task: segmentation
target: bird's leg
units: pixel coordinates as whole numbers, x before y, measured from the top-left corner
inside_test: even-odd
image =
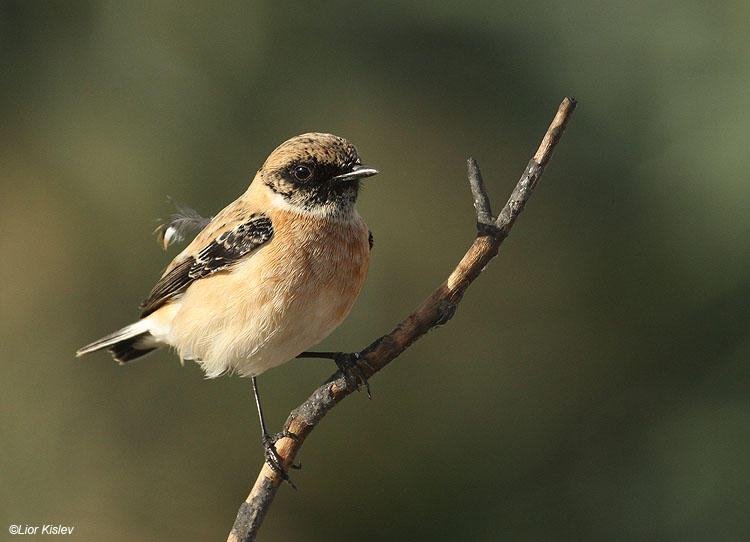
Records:
[[[288,431],[277,434],[272,437],[268,433],[265,422],[258,390],[256,377],[251,377],[253,386],[254,394],[260,422],[262,434],[262,440],[264,448],[264,457],[265,461],[271,468],[275,472],[281,476],[283,480],[295,489],[297,488],[291,481],[290,476],[284,471],[282,460],[275,447],[276,441],[285,436],[297,440],[297,437]],[[301,468],[293,464],[292,468]]]
[[[364,373],[361,366],[361,364],[372,372],[375,372],[372,366],[357,352],[352,353],[340,352],[303,352],[296,357],[301,358],[309,358],[332,359],[348,381],[351,379],[357,384],[357,388],[364,387],[369,399],[371,396],[369,382]]]

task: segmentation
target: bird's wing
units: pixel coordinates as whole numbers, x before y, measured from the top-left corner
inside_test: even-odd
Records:
[[[174,262],[154,287],[147,298],[140,304],[142,319],[175,297],[181,294],[195,281],[228,268],[257,248],[269,241],[273,235],[273,226],[269,217],[261,213],[254,213],[246,220],[220,234],[196,253],[187,257],[178,263]]]

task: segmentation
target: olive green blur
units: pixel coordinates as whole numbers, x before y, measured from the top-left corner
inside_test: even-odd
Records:
[[[375,238],[368,281],[350,317],[318,348],[356,351],[390,330],[444,280],[475,237],[475,217],[465,171],[469,155],[480,163],[495,212],[500,210],[566,94],[580,103],[540,184],[495,260],[469,289],[452,322],[424,337],[372,381],[372,401],[360,392],[339,405],[308,438],[299,457],[303,470],[291,472],[299,491],[283,486],[261,530],[261,541],[746,540],[750,535],[750,208],[748,126],[750,3],[701,1],[465,2],[54,2],[7,0],[0,4],[0,500],[1,539],[12,525],[74,525],[71,541],[151,542],[224,540],[263,460],[250,380],[230,376],[206,381],[198,367],[164,351],[122,368],[104,352],[76,360],[75,349],[138,318],[138,305],[179,248],[163,253],[151,231],[174,210],[167,196],[211,216],[240,194],[270,151],[287,138],[308,131],[330,132],[350,139],[379,175],[364,181],[358,207]],[[335,369],[331,361],[304,359],[270,371],[258,379],[270,431],[279,430],[287,414]]]

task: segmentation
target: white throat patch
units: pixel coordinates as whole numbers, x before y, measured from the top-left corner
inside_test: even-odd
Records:
[[[343,209],[339,207],[329,206],[324,205],[307,208],[290,203],[281,193],[273,193],[270,202],[270,207],[303,216],[307,216],[339,222],[349,222],[359,217],[359,216],[353,204]]]

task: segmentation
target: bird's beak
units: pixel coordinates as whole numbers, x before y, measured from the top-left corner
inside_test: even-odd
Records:
[[[351,171],[334,177],[331,179],[336,182],[343,182],[352,181],[375,175],[379,173],[376,169],[361,165],[357,165],[352,167]]]

